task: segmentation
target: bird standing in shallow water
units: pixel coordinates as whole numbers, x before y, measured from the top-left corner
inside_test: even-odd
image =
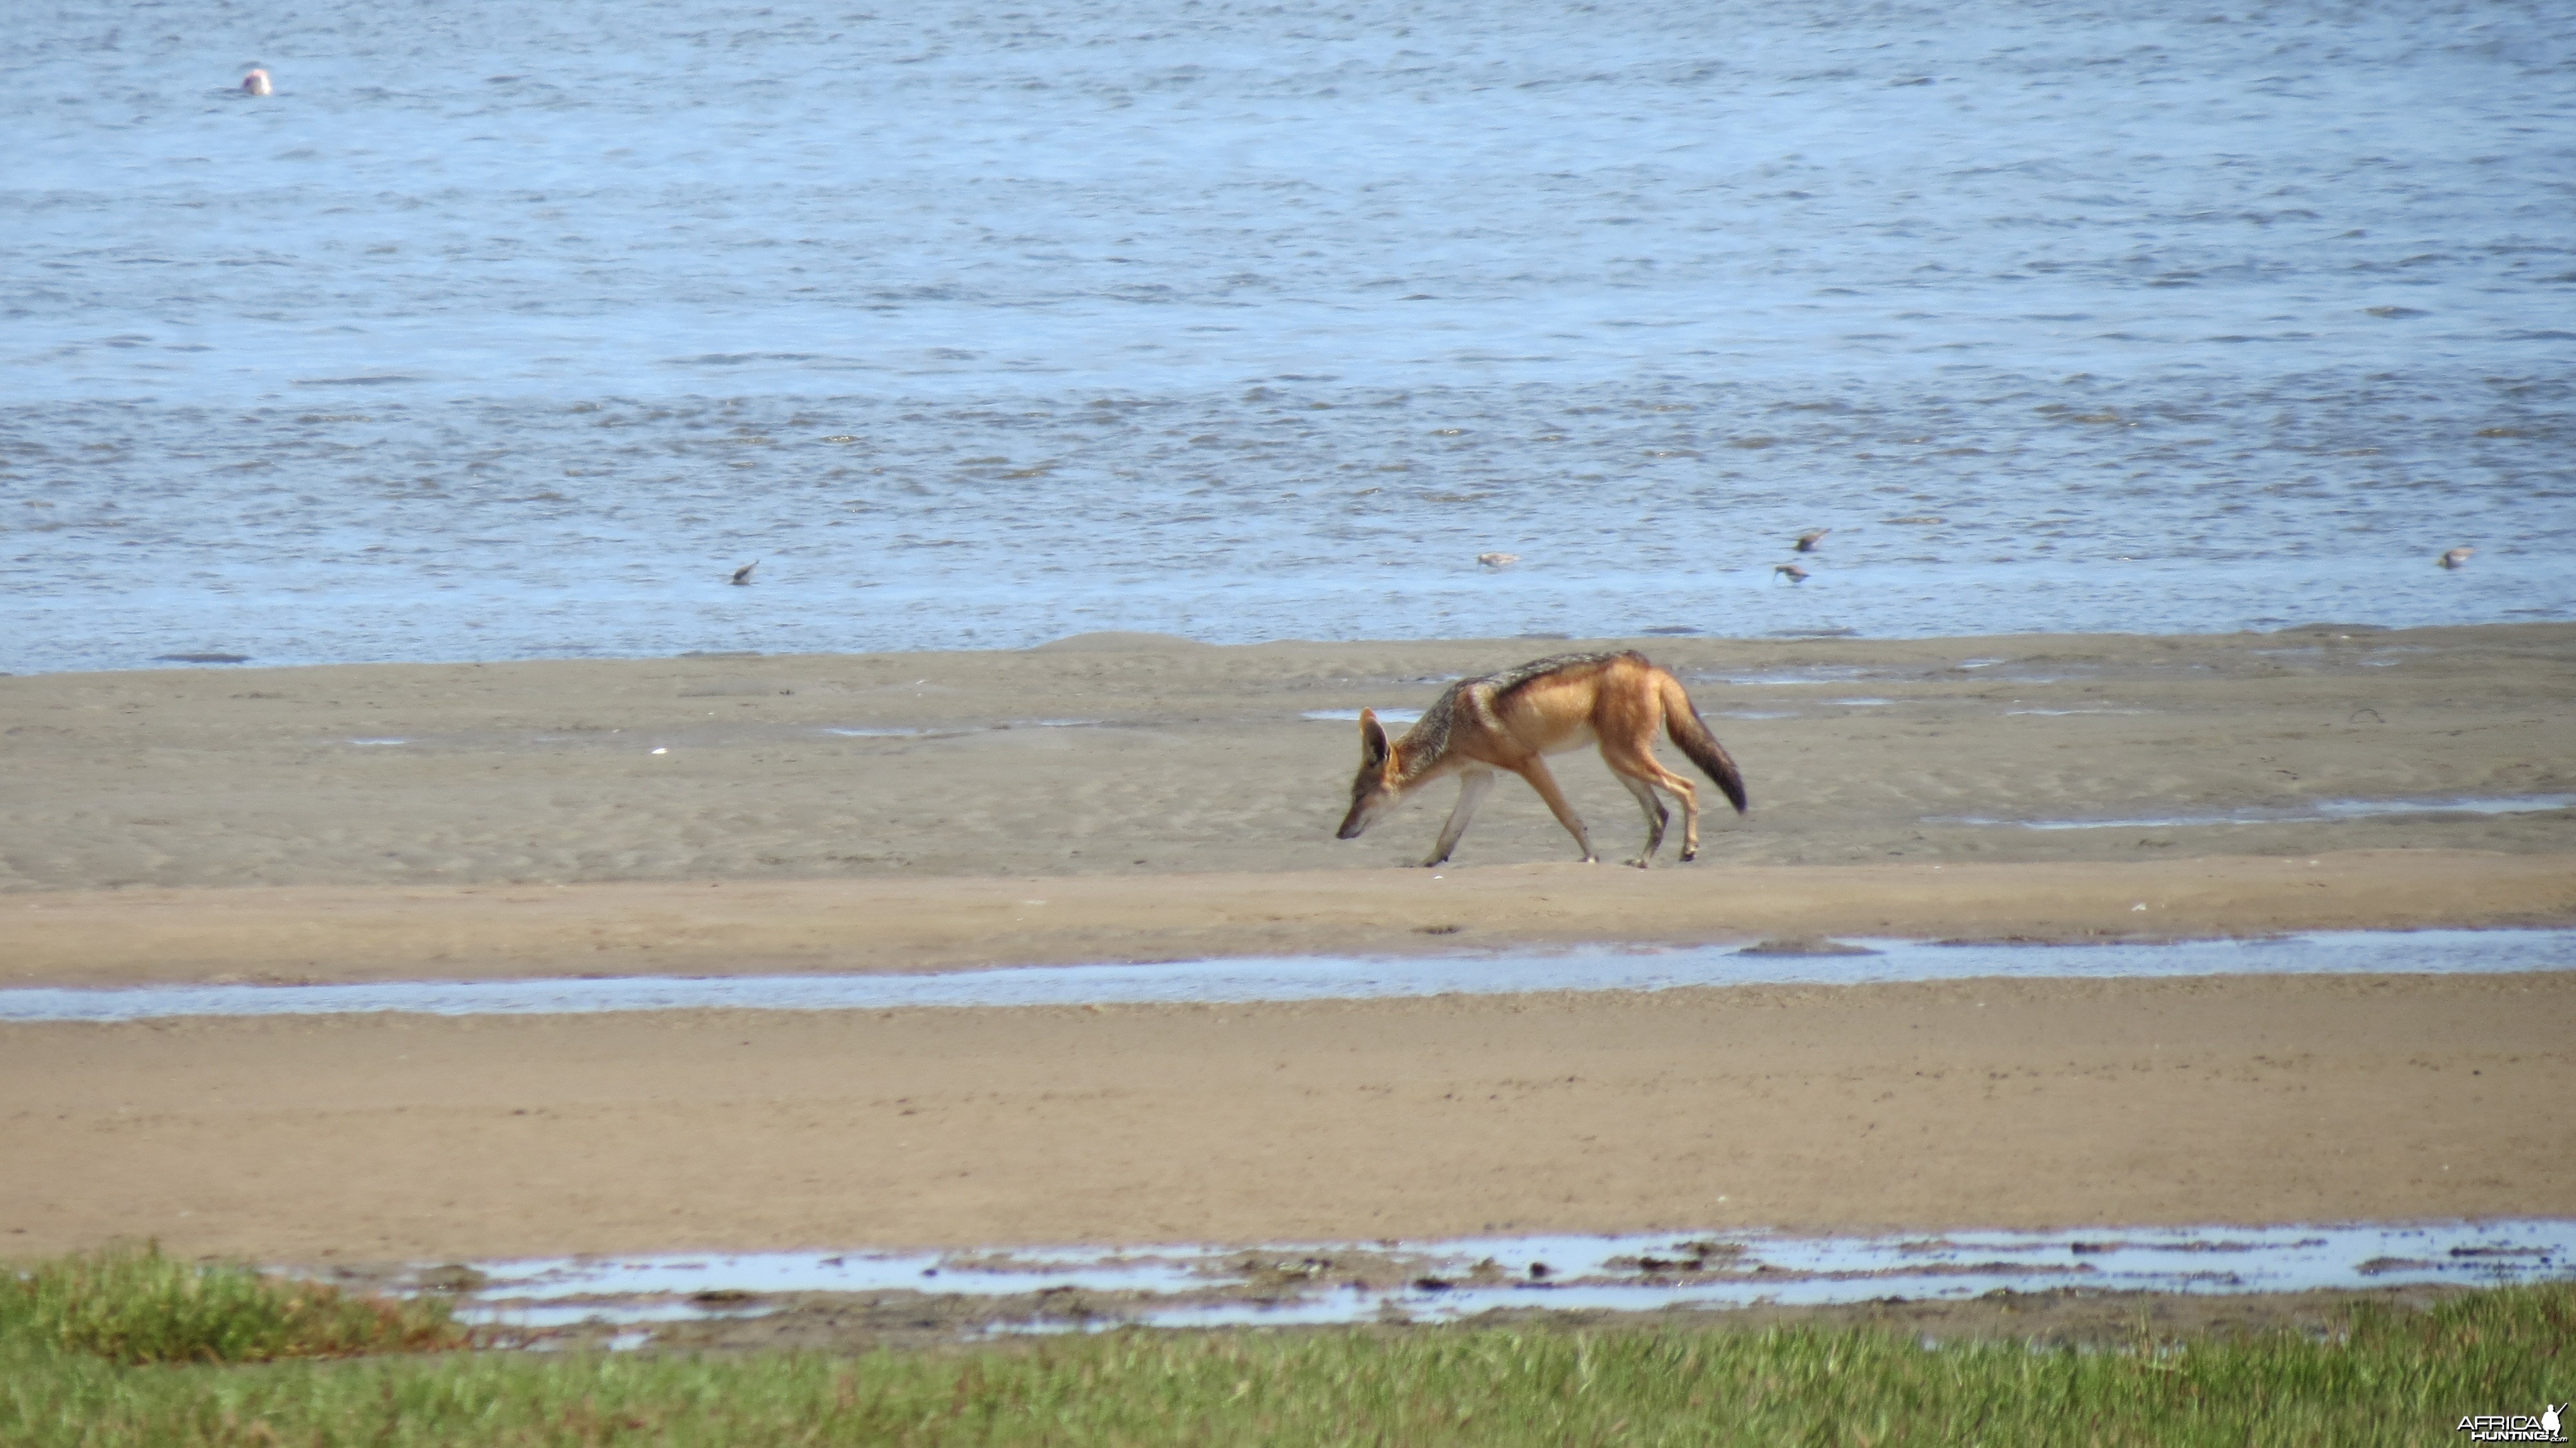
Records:
[[[733,571],[730,581],[734,586],[747,586],[751,580],[752,573],[761,560],[756,560]]]
[[[1807,571],[1794,563],[1776,564],[1773,570],[1774,574],[1785,576],[1793,583],[1801,583],[1810,576]]]
[[[1803,553],[1815,551],[1822,538],[1828,535],[1833,529],[1823,528],[1808,531],[1799,535],[1795,541],[1796,551]]]
[[[2450,549],[2440,555],[2436,562],[2445,570],[2456,569],[2464,565],[2477,549],[2473,547],[2463,546]]]

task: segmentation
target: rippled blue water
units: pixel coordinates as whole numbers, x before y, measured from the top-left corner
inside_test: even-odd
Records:
[[[1524,633],[2225,629],[2324,619],[2395,624],[2576,617],[2576,33],[2563,4],[2476,0],[2437,9],[2298,1],[2132,10],[2011,4],[1208,4],[1193,0],[863,8],[850,0],[76,4],[12,6],[0,113],[0,670],[129,667],[173,651],[234,651],[268,662],[1018,645],[1091,628],[1157,628],[1217,641]],[[1796,531],[1831,526],[1803,586],[1774,579]],[[269,99],[229,89],[253,60],[277,76]]]

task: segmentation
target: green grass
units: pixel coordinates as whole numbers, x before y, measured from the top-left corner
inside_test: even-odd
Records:
[[[2576,1379],[2576,1287],[2560,1285],[2471,1294],[2424,1313],[2361,1309],[2334,1342],[2289,1333],[2091,1352],[1959,1343],[1928,1351],[1910,1337],[1860,1330],[1661,1325],[1582,1331],[1530,1326],[1188,1334],[1129,1331],[977,1349],[845,1357],[784,1353],[702,1358],[471,1353],[137,1367],[72,1349],[17,1307],[0,1312],[0,1443],[15,1445],[378,1445],[1165,1444],[2170,1444],[2450,1443],[2462,1414],[2535,1411]]]
[[[124,1364],[261,1362],[287,1358],[324,1358],[462,1346],[464,1338],[441,1301],[397,1302],[374,1296],[345,1294],[329,1285],[268,1277],[242,1266],[172,1261],[148,1245],[57,1259],[21,1271],[0,1273],[0,1347],[89,1355]]]

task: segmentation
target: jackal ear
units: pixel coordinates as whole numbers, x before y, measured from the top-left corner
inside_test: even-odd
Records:
[[[1359,723],[1364,760],[1372,766],[1383,764],[1391,752],[1388,736],[1372,710],[1365,708],[1361,711]]]

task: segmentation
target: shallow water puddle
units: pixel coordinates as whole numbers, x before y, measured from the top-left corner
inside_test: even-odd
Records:
[[[1868,940],[1841,954],[1745,949],[1734,944],[1410,957],[1272,957],[908,974],[609,978],[296,985],[195,985],[102,989],[0,989],[0,1021],[120,1021],[179,1016],[258,1016],[403,1012],[438,1015],[527,1015],[699,1009],[820,1010],[1252,1002],[1772,984],[1858,984],[1993,977],[2133,978],[2249,974],[2487,973],[2576,969],[2576,930],[2428,930],[2407,932],[2327,932],[2270,938],[2082,945],[1998,944]]]
[[[1354,709],[1327,709],[1304,711],[1300,717],[1307,720],[1333,722],[1357,722],[1362,711]],[[1389,708],[1374,710],[1381,723],[1389,725],[1408,725],[1421,718],[1421,710]]]
[[[2324,800],[2270,809],[2250,809],[2228,814],[2085,820],[2010,820],[1987,817],[1925,817],[1923,823],[1990,827],[2001,826],[2038,830],[2064,830],[2117,828],[2170,828],[2333,821],[2413,814],[2456,813],[2491,815],[2548,812],[2576,807],[2576,794],[2538,794],[2514,796],[2431,800]],[[2088,712],[2084,711],[2018,711],[2023,712]]]
[[[541,1330],[591,1323],[625,1326],[779,1312],[805,1294],[908,1294],[970,1301],[950,1319],[986,1331],[1062,1330],[1069,1327],[1333,1324],[1391,1319],[1448,1322],[1499,1309],[1648,1311],[1674,1307],[1819,1306],[1883,1299],[1946,1300],[2073,1287],[2097,1292],[2252,1293],[2433,1284],[2492,1285],[2576,1276],[2576,1221],[2532,1219],[2473,1224],[2220,1227],[1833,1237],[1738,1233],[1528,1237],[1364,1244],[1284,1244],[1248,1250],[1192,1246],[978,1253],[762,1253],[480,1263],[477,1284],[458,1300],[465,1321]],[[971,1303],[1016,1300],[984,1322]]]
[[[1860,665],[1815,665],[1786,667],[1757,671],[1734,671],[1686,670],[1679,675],[1686,684],[1719,684],[1743,687],[1759,687],[1846,684],[1860,679],[1896,677],[1895,671]]]
[[[988,724],[943,726],[821,726],[820,733],[843,737],[870,738],[951,738],[974,733],[1004,731],[1016,729],[1099,727],[1108,721],[1092,719],[1050,718],[1008,721]]]
[[[401,746],[438,751],[514,751],[534,745],[617,752],[794,744],[820,736],[857,739],[936,740],[1021,730],[1115,727],[1114,721],[1089,718],[1038,718],[914,724],[791,724],[757,720],[710,719],[694,723],[562,733],[523,734],[512,731],[465,731],[430,735],[351,737],[334,742],[354,748]]]

